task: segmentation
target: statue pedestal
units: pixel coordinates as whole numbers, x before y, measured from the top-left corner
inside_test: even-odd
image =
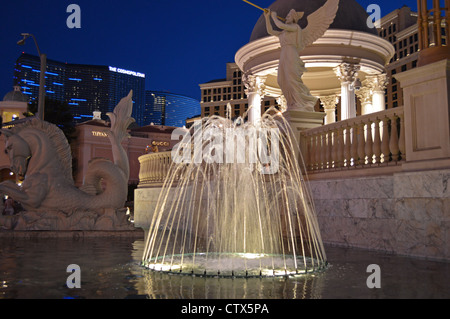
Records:
[[[326,114],[322,112],[315,112],[293,111],[289,111],[289,110],[283,113],[284,118],[288,121],[294,133],[294,135],[298,142],[300,142],[301,133],[305,130],[317,127],[323,125],[323,121]]]
[[[289,110],[283,113],[284,117],[290,125],[295,138],[299,146],[299,147],[304,159],[307,154],[306,142],[302,139],[301,134],[303,131],[317,127],[323,125],[324,118],[326,114],[322,112],[309,112]],[[300,161],[301,166],[304,165]]]

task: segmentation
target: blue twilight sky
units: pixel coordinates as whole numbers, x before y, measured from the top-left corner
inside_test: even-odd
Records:
[[[235,52],[248,42],[254,25],[262,12],[240,0],[79,0],[15,0],[13,1],[2,1],[0,9],[0,100],[12,87],[13,65],[22,52],[37,54],[36,47],[30,38],[24,46],[19,46],[15,43],[21,38],[20,33],[25,32],[34,34],[42,51],[50,59],[71,63],[109,65],[146,73],[146,89],[169,91],[173,93],[182,94],[200,99],[199,83],[225,77],[225,63],[234,61]],[[365,9],[372,3],[380,5],[382,16],[404,5],[410,6],[415,11],[417,7],[417,0],[356,0]],[[66,24],[67,17],[71,14],[66,12],[67,6],[73,2],[81,7],[81,29],[69,29]],[[252,0],[262,7],[268,7],[275,0]]]

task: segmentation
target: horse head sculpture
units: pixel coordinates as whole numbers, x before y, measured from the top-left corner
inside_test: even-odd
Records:
[[[75,187],[72,175],[72,161],[71,150],[66,138],[61,130],[56,125],[34,118],[19,124],[9,129],[1,129],[0,132],[6,136],[5,151],[9,156],[12,170],[23,183],[19,186],[11,181],[0,182],[0,193],[9,195],[21,204],[28,211],[40,212],[63,211],[70,215],[72,211],[81,210],[123,209],[128,191],[129,163],[127,155],[121,144],[122,140],[128,135],[127,130],[130,123],[135,120],[130,117],[132,106],[132,90],[129,95],[121,100],[112,113],[107,113],[111,120],[111,128],[108,134],[111,142],[113,157],[113,161],[103,158],[95,158],[90,161],[83,185],[79,188]]]
[[[28,162],[31,157],[31,152],[30,148],[24,139],[17,135],[6,129],[0,129],[1,133],[5,135],[7,139],[5,145],[5,152],[8,156],[10,160],[11,166],[11,171],[15,173],[18,177],[19,181],[23,181],[28,167]]]

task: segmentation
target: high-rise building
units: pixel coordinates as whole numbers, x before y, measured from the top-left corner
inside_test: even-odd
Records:
[[[131,71],[109,66],[108,68],[110,72],[112,85],[111,95],[112,101],[112,106],[111,110],[119,103],[121,99],[127,95],[132,88],[133,91],[133,103],[134,103],[132,115],[138,125],[143,126],[147,125],[144,120],[145,100],[145,74],[138,72]]]
[[[418,66],[420,50],[418,26],[418,13],[413,11],[407,6],[402,7],[393,11],[380,19],[380,28],[378,28],[379,36],[387,40],[393,44],[395,50],[395,54],[386,68],[389,82],[386,88],[386,92],[385,99],[387,108],[397,107],[403,105],[403,91],[394,76],[396,74],[409,70]],[[447,46],[447,42],[445,29],[447,25],[445,16],[442,16],[440,28],[440,42],[443,46]],[[430,37],[434,36],[431,30],[433,21],[431,20],[428,23]],[[431,46],[434,46],[437,39],[431,38]]]
[[[109,73],[108,67],[102,66],[78,65],[71,65],[66,68],[66,78],[64,83],[65,91],[65,99],[71,107],[72,113],[76,122],[82,122],[92,117],[93,110],[100,110],[103,114],[113,110],[112,104],[113,100],[111,95],[112,84],[112,80]]]
[[[158,125],[163,125],[165,121],[165,104],[166,106],[165,96],[158,95],[156,92],[150,91],[147,90],[145,94],[146,98],[145,108],[144,115],[144,119],[145,123],[149,124]]]
[[[17,59],[15,66],[13,80],[14,78],[13,85],[17,85],[21,87],[22,93],[28,95],[31,103],[35,100],[37,100],[39,95],[40,67],[40,58],[36,56],[24,53]],[[45,85],[46,91],[46,96],[52,99],[63,102],[66,101],[65,93],[66,69],[66,64],[64,63],[48,59],[47,62],[46,81]]]
[[[152,123],[155,125],[164,125],[168,126],[181,127],[185,125],[187,119],[200,114],[200,105],[199,101],[193,98],[183,95],[160,91],[146,91],[146,100],[143,120],[145,125]]]
[[[390,62],[386,67],[386,70],[389,81],[385,90],[385,96],[386,108],[391,108],[403,105],[403,93],[400,85],[394,77],[395,74],[408,70],[417,66],[419,47],[418,40],[417,13],[412,11],[410,7],[405,6],[393,11],[380,19],[380,28],[378,28],[379,36],[390,42],[394,47],[395,53]]]
[[[242,116],[248,109],[248,99],[245,91],[245,87],[242,78],[242,72],[236,64],[237,63],[227,63],[226,68],[226,78],[222,79],[213,80],[199,85],[201,90],[201,116],[206,117],[212,115],[218,115],[224,117],[227,115],[227,104],[230,103],[231,107],[231,117]],[[265,97],[262,102],[261,111],[263,114],[269,107],[278,105],[274,97]]]
[[[48,59],[45,84],[46,96],[57,101],[67,102],[71,109],[75,123],[82,122],[92,117],[93,111],[98,110],[104,114],[113,110],[119,101],[128,94],[131,89],[133,90],[133,115],[138,125],[143,126],[143,114],[145,103],[145,74],[110,66],[75,64],[64,63]],[[39,86],[40,62],[39,57],[24,53],[17,59],[14,74],[14,84],[20,85],[24,93],[30,97],[30,103],[38,98]]]

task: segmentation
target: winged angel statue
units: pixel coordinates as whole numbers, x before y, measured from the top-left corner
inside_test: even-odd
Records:
[[[277,17],[277,13],[266,9],[264,13],[267,31],[271,35],[277,36],[280,42],[281,48],[278,71],[278,83],[287,102],[287,110],[314,111],[314,105],[316,104],[317,98],[311,95],[310,91],[304,84],[302,80],[302,75],[306,70],[304,62],[299,57],[300,52],[306,47],[314,42],[324,34],[334,20],[339,4],[339,0],[328,0],[323,6],[307,17],[308,25],[303,29],[298,25],[298,21],[303,17],[304,12],[298,12],[293,9],[290,11],[283,22]],[[275,24],[281,31],[273,30],[270,18],[271,16]]]

